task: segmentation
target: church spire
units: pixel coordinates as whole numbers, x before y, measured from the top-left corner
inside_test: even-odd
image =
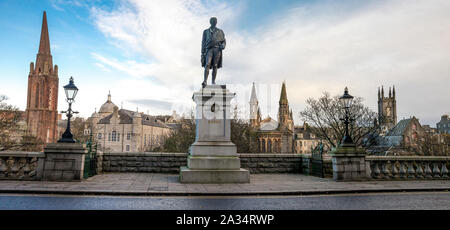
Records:
[[[48,29],[47,22],[46,11],[43,12],[43,17],[41,33],[39,49],[39,54],[46,54],[50,55],[51,54],[50,50],[50,46]]]
[[[251,94],[250,103],[258,103],[258,102],[256,94],[255,83],[253,83]]]
[[[286,104],[288,103],[286,89],[285,82],[283,82],[281,92],[280,99],[279,103],[282,104]]]
[[[35,69],[39,71],[44,71],[44,69],[49,68],[47,69],[52,69],[53,64],[52,63],[52,58],[50,49],[50,45],[48,27],[47,22],[46,11],[43,11],[43,16],[41,32],[39,48],[36,60],[36,67]],[[44,66],[46,62],[47,64],[48,65]]]

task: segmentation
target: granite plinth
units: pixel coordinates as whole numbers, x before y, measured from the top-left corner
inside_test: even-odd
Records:
[[[249,171],[240,168],[240,160],[237,154],[237,149],[234,143],[231,142],[230,123],[230,101],[234,98],[235,94],[226,89],[226,85],[210,85],[201,89],[193,94],[193,99],[196,104],[196,138],[189,150],[189,156],[187,160],[188,167],[180,167],[180,181],[183,183],[249,183]]]

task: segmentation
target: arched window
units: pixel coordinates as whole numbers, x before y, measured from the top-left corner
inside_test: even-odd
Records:
[[[265,139],[262,139],[262,147],[261,152],[265,153],[266,151],[266,145],[265,147],[266,144]]]
[[[267,152],[272,153],[273,152],[272,149],[272,142],[269,138],[268,143],[268,147]]]

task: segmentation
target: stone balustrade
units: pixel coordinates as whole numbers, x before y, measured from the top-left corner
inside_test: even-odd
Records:
[[[42,176],[45,154],[41,152],[0,152],[0,180],[40,180]]]
[[[450,156],[366,156],[366,174],[367,178],[371,178],[377,180],[408,180],[441,179],[448,179],[450,175],[449,176]]]

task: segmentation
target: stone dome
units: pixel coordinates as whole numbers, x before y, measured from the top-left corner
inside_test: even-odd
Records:
[[[114,112],[114,108],[117,107],[114,103],[112,103],[111,99],[111,95],[109,92],[108,97],[107,102],[105,102],[101,107],[100,106],[99,113],[112,113]]]

